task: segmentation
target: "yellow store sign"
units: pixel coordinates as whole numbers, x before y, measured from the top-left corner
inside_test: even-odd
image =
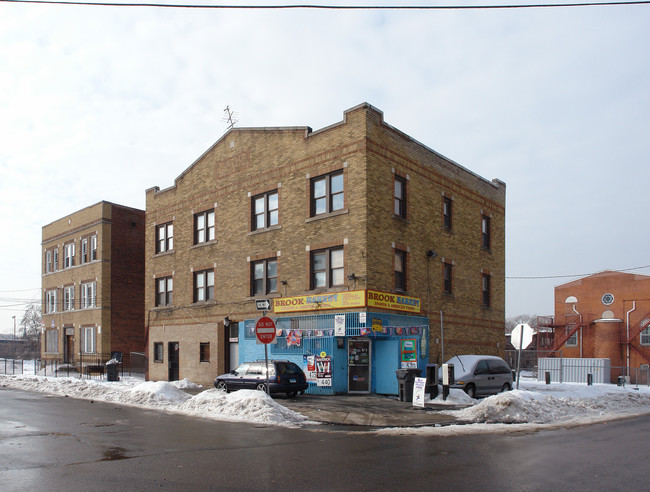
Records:
[[[372,308],[379,308],[414,313],[419,313],[421,309],[420,299],[396,294],[373,291],[360,290],[334,293],[277,298],[273,299],[273,313],[284,313],[341,309],[361,308],[365,307]]]

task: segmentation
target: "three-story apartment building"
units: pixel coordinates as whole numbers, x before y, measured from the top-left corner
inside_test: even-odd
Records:
[[[169,189],[151,188],[146,193],[145,264],[145,311],[150,379],[163,380],[187,378],[205,385],[240,362],[263,357],[262,346],[255,343],[256,300],[269,299],[277,330],[277,343],[269,347],[271,358],[291,359],[304,367],[312,384],[308,391],[319,393],[360,392],[397,393],[396,368],[424,368],[428,362],[443,362],[455,353],[503,353],[505,305],[505,184],[499,180],[486,180],[385,123],[382,112],[364,103],[345,112],[343,121],[315,132],[309,127],[231,129],[178,177]]]
[[[43,315],[42,359],[57,360],[77,366],[84,360],[105,362],[113,350],[125,353],[144,351],[144,211],[102,201],[44,226],[42,232],[43,269],[42,273]]]

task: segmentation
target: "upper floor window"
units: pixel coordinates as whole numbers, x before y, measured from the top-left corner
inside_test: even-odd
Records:
[[[156,253],[160,253],[173,250],[174,246],[174,239],[173,222],[162,224],[156,226]]]
[[[194,272],[194,302],[202,302],[212,300],[214,300],[214,270],[204,270],[206,271]]]
[[[313,289],[344,285],[344,250],[340,246],[339,248],[333,248],[312,252],[311,257],[311,288]]]
[[[45,262],[45,272],[48,273],[53,272],[58,270],[58,249],[54,248],[46,251]]]
[[[311,216],[333,212],[344,208],[344,187],[343,170],[330,174],[311,179]]]
[[[407,182],[405,178],[395,175],[394,178],[394,214],[399,217],[406,218],[406,184]]]
[[[46,313],[53,313],[57,312],[57,290],[55,289],[46,291],[46,296],[45,309]]]
[[[453,202],[451,198],[447,197],[443,197],[443,226],[451,231],[452,227],[452,206]]]
[[[646,327],[641,331],[640,336],[640,343],[643,345],[650,345],[650,320],[646,319],[642,322],[641,326],[645,325]]]
[[[405,251],[399,250],[395,250],[394,260],[395,282],[395,290],[406,291],[406,260],[407,256]]]
[[[96,307],[96,282],[87,282],[82,284],[81,285],[81,302],[80,304],[82,309]]]
[[[98,259],[98,240],[97,235],[94,235],[90,237],[90,261],[94,261]]]
[[[566,346],[574,346],[572,347],[578,346],[578,330],[576,330],[572,335],[568,337],[565,343]],[[575,324],[570,324],[565,327],[565,333],[567,334],[571,332],[575,327]]]
[[[89,238],[83,238],[81,241],[81,261],[80,259],[81,264],[89,263],[90,259],[89,246]]]
[[[251,293],[253,296],[258,295],[265,295],[271,293],[277,292],[277,281],[278,277],[277,262],[276,258],[262,260],[251,263]]]
[[[278,208],[278,190],[266,193],[254,197],[252,201],[252,210],[253,216],[252,225],[252,229],[255,230],[263,229],[277,225],[279,221]]]
[[[453,264],[448,262],[443,262],[443,292],[449,294],[453,294]]]
[[[491,275],[484,273],[482,276],[482,305],[488,308],[491,304]]]
[[[481,227],[482,239],[481,246],[486,249],[490,249],[491,235],[490,230],[490,226],[491,218],[485,215],[482,215],[481,222]]]
[[[173,302],[173,277],[164,277],[156,279],[156,291],[155,306],[171,306]]]
[[[65,311],[74,310],[74,305],[75,291],[74,286],[65,286],[64,289],[64,295],[63,310]]]
[[[75,243],[69,243],[64,246],[64,268],[69,268],[75,265]]]
[[[215,240],[215,214],[214,210],[194,214],[194,244],[198,244]]]

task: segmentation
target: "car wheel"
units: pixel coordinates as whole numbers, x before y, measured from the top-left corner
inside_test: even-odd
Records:
[[[504,383],[504,384],[501,389],[501,392],[506,392],[511,390],[512,389],[509,383]]]
[[[298,391],[289,391],[285,393],[287,396],[292,398],[298,395]]]
[[[264,383],[258,383],[256,386],[256,388],[257,390],[266,392],[266,384]]]
[[[227,384],[223,381],[218,381],[216,385],[215,385],[217,390],[223,391],[227,393],[229,392]]]
[[[464,389],[467,395],[471,398],[475,398],[476,390],[475,385],[470,383]]]

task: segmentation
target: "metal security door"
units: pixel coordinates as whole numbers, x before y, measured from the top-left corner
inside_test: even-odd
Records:
[[[357,340],[350,339],[348,342],[348,393],[370,393],[371,387],[370,374],[371,376],[371,345],[370,340],[357,339]]]
[[[168,381],[175,381],[179,380],[179,342],[168,342]]]

